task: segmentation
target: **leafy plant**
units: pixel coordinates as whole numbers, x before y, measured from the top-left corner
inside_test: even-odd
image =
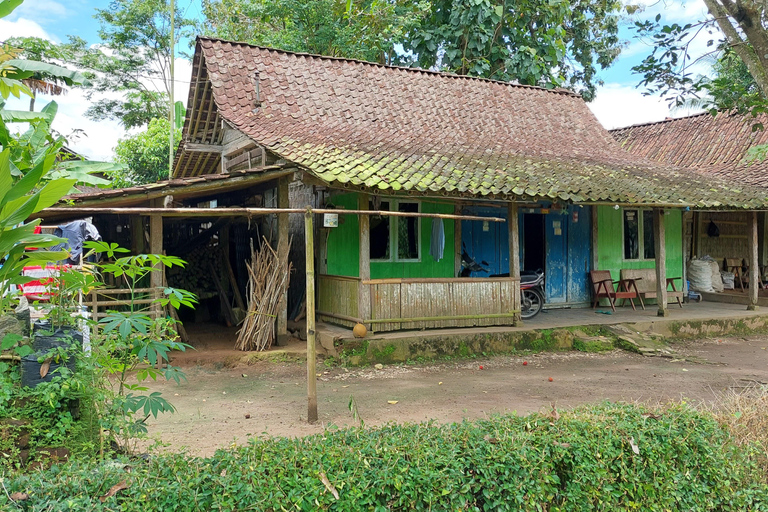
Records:
[[[124,449],[128,448],[131,439],[146,432],[145,422],[151,416],[174,411],[173,406],[158,392],[144,394],[149,389],[142,383],[149,379],[156,380],[160,377],[178,382],[186,377],[180,369],[169,364],[171,350],[185,351],[190,346],[176,340],[175,321],[162,315],[154,317],[150,314],[150,308],[178,307],[194,307],[196,297],[187,291],[168,287],[158,290],[161,294],[147,305],[146,294],[139,285],[153,272],[161,271],[162,267],[183,266],[184,261],[174,256],[147,254],[119,256],[130,252],[112,242],[85,242],[84,247],[103,254],[109,261],[96,265],[101,275],[110,274],[117,282],[124,283],[129,293],[126,310],[110,310],[99,322],[99,334],[94,345],[94,356],[97,368],[94,382],[104,390],[103,408],[100,412],[103,426]]]

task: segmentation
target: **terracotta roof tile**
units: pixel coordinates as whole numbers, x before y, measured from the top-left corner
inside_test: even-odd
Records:
[[[768,161],[747,163],[744,159],[748,149],[753,146],[768,143],[768,132],[751,130],[754,123],[761,122],[768,128],[768,116],[762,116],[756,119],[722,112],[714,116],[707,113],[653,123],[647,123],[611,130],[613,137],[628,151],[638,156],[662,163],[690,168],[706,174],[753,186],[768,187]]]
[[[482,196],[522,195],[580,202],[614,202],[709,207],[759,207],[768,205],[768,191],[706,178],[689,171],[655,163],[622,150],[578,96],[571,93],[412,69],[391,67],[357,61],[292,53],[242,44],[198,38],[196,60],[206,67],[219,115],[262,146],[328,182],[349,183],[356,186],[421,192],[444,191]],[[255,75],[258,70],[261,105],[254,113]]]

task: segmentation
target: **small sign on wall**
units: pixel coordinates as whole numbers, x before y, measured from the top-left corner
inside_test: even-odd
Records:
[[[338,227],[339,223],[339,218],[338,214],[334,213],[327,213],[323,215],[323,227],[332,228]]]
[[[561,236],[562,234],[561,221],[553,221],[553,225],[554,233],[555,236]]]

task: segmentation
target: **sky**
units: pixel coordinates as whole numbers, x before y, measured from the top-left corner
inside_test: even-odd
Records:
[[[630,70],[650,53],[651,47],[645,42],[636,39],[627,22],[620,28],[620,36],[625,43],[624,51],[610,68],[599,73],[605,84],[598,89],[596,99],[588,105],[600,122],[609,129],[694,113],[689,111],[670,111],[666,102],[658,97],[643,96],[643,90],[636,87],[641,78]],[[10,16],[0,20],[0,39],[18,36],[36,36],[58,42],[66,41],[68,35],[78,35],[90,43],[98,43],[98,23],[93,17],[94,9],[107,7],[110,0],[27,0]],[[129,134],[115,121],[96,122],[86,119],[83,115],[89,104],[82,91],[72,90],[66,95],[55,99],[60,106],[53,128],[67,136],[75,130],[82,130],[83,135],[70,139],[70,147],[89,158],[107,161],[113,159],[113,150],[119,139]],[[643,5],[642,18],[652,18],[658,14],[662,14],[662,21],[682,23],[693,22],[704,17],[706,9],[702,0],[635,0],[630,3]],[[184,59],[176,59],[174,95],[176,100],[186,101],[192,65]],[[180,7],[188,17],[199,17],[201,0],[179,0]],[[706,38],[700,38],[694,45],[694,55],[704,53],[706,49]],[[28,99],[14,103],[9,103],[8,108],[28,109]],[[52,98],[41,96],[36,105],[37,110]],[[176,49],[187,50],[185,41]],[[701,72],[706,74],[707,68],[701,64]]]

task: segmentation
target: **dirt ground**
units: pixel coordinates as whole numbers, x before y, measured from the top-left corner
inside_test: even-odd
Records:
[[[218,448],[245,442],[251,436],[302,436],[320,432],[329,427],[356,424],[347,404],[353,396],[360,417],[368,427],[389,422],[458,421],[509,412],[523,414],[551,407],[565,408],[602,400],[658,403],[670,400],[710,401],[724,391],[768,382],[768,336],[705,339],[673,345],[676,358],[646,357],[619,350],[601,354],[572,352],[490,357],[426,364],[390,365],[382,369],[326,367],[318,363],[318,424],[307,424],[306,362],[302,361],[257,361],[253,364],[228,367],[239,353],[222,348],[230,333],[220,332],[215,343],[196,342],[199,349],[173,361],[186,369],[188,381],[179,385],[172,383],[151,383],[151,391],[161,391],[176,407],[178,411],[149,421],[149,435],[169,444],[171,450],[186,448],[190,454],[210,455]]]

